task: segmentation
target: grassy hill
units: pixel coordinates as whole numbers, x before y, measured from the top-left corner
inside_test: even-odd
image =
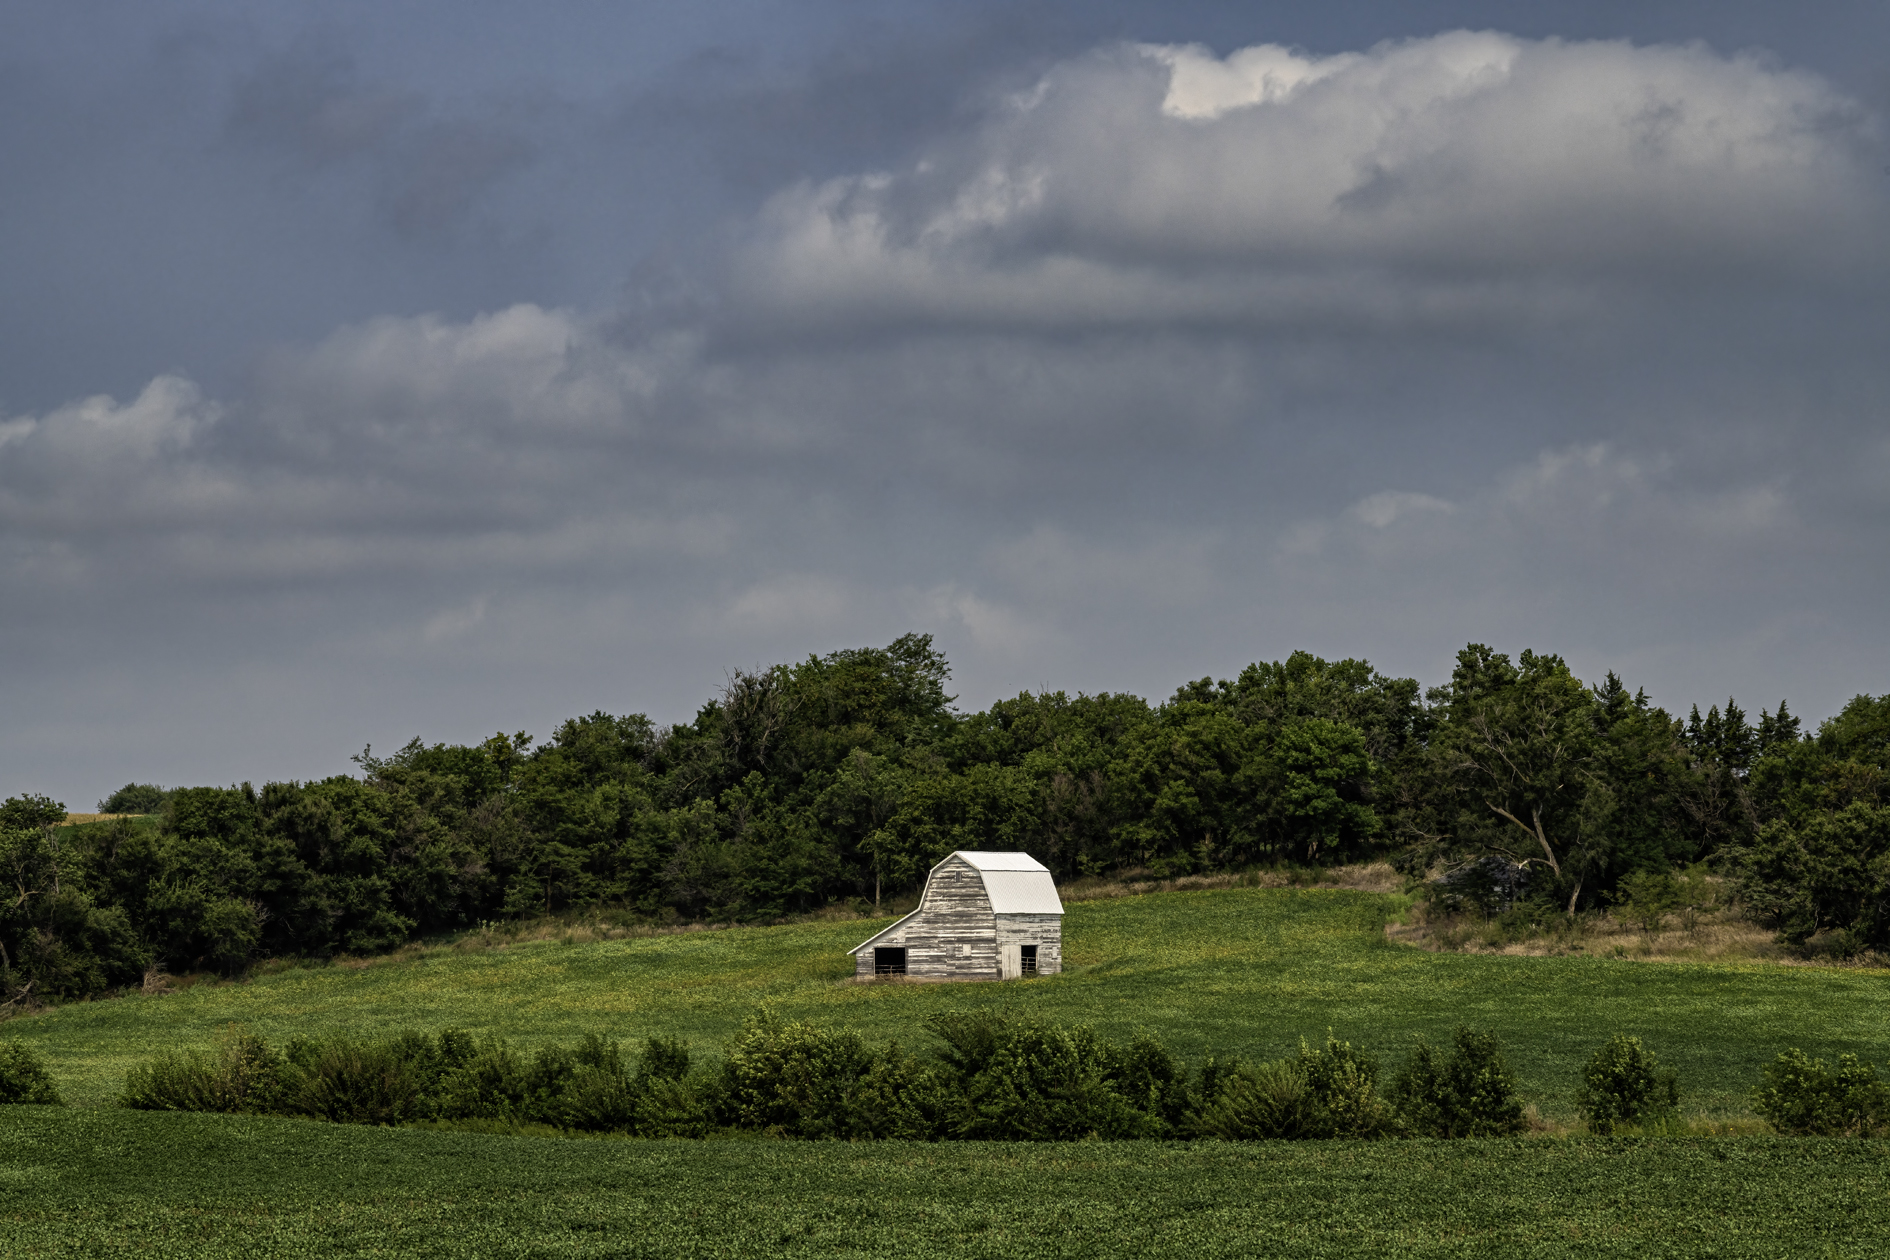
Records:
[[[1762,1066],[1787,1045],[1822,1054],[1853,1049],[1881,1063],[1890,1051],[1890,985],[1884,972],[1747,964],[1684,964],[1578,957],[1533,958],[1426,953],[1386,941],[1382,928],[1394,898],[1340,890],[1230,889],[1168,893],[1073,904],[1066,919],[1066,974],[1002,985],[856,984],[846,949],[877,929],[878,921],[819,923],[566,944],[554,940],[372,963],[288,969],[240,983],[68,1006],[9,1021],[4,1030],[39,1047],[72,1103],[108,1104],[128,1067],[162,1048],[210,1043],[223,1026],[238,1021],[267,1037],[453,1027],[496,1032],[528,1045],[597,1031],[632,1041],[653,1034],[680,1035],[712,1054],[756,1005],[922,1047],[921,1016],[952,1007],[992,1007],[1092,1025],[1116,1038],[1146,1027],[1190,1059],[1210,1050],[1271,1058],[1331,1030],[1398,1063],[1413,1033],[1442,1041],[1460,1021],[1494,1029],[1508,1044],[1526,1097],[1548,1118],[1572,1119],[1577,1068],[1593,1046],[1615,1031],[1639,1034],[1681,1073],[1687,1111],[1707,1117],[1742,1116]]]

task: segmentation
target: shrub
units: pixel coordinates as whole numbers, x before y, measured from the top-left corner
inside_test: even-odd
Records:
[[[1324,1050],[1312,1051],[1302,1042],[1298,1062],[1331,1137],[1368,1138],[1383,1136],[1395,1130],[1395,1122],[1389,1109],[1377,1093],[1378,1066],[1375,1058],[1329,1036]]]
[[[409,1033],[385,1042],[364,1042],[342,1039],[292,1046],[288,1057],[297,1070],[285,1093],[283,1110],[341,1123],[391,1125],[422,1118],[428,1114],[428,1096],[442,1071],[438,1047],[424,1036]]]
[[[1762,1083],[1753,1093],[1753,1108],[1779,1133],[1791,1135],[1842,1136],[1876,1136],[1890,1131],[1890,1091],[1879,1081],[1873,1066],[1848,1053],[1840,1055],[1834,1067],[1795,1048],[1783,1053],[1765,1069]]]
[[[525,1118],[531,1122],[584,1131],[621,1131],[632,1127],[637,1111],[633,1088],[624,1068],[618,1042],[589,1033],[575,1048],[541,1047],[526,1074]]]
[[[1004,1036],[982,1071],[957,1082],[961,1099],[950,1130],[954,1136],[995,1140],[1073,1140],[1087,1138],[1124,1139],[1159,1135],[1163,1122],[1139,1110],[1111,1086],[1108,1076],[1113,1055],[1087,1026],[1065,1027],[1032,1021],[1006,1025]]]
[[[109,814],[150,815],[159,812],[163,807],[167,794],[162,787],[151,784],[129,783],[98,803],[99,812]]]
[[[922,1104],[922,1096],[932,1092],[925,1070],[893,1045],[880,1052],[869,1048],[857,1033],[829,1031],[804,1022],[781,1023],[770,1011],[751,1017],[729,1048],[719,1085],[718,1114],[724,1125],[782,1136],[815,1138],[930,1137],[937,1107]]]
[[[1314,1050],[1302,1043],[1298,1056],[1251,1067],[1238,1067],[1217,1086],[1209,1069],[1203,1071],[1202,1094],[1207,1101],[1193,1123],[1197,1133],[1234,1140],[1332,1138],[1378,1138],[1396,1131],[1395,1117],[1377,1093],[1377,1060],[1330,1036],[1324,1049]]]
[[[1621,879],[1612,899],[1622,919],[1640,928],[1649,937],[1655,936],[1664,928],[1667,915],[1683,905],[1683,892],[1670,870],[1641,870],[1629,874]]]
[[[1232,1140],[1296,1139],[1327,1136],[1320,1128],[1316,1104],[1302,1068],[1296,1060],[1284,1059],[1251,1066],[1241,1064],[1228,1073],[1220,1093],[1201,1111],[1195,1126],[1201,1134]]]
[[[1845,948],[1853,951],[1890,945],[1890,806],[1854,801],[1843,809],[1817,812],[1796,823],[1782,819],[1764,825],[1750,844],[1735,852],[1739,895],[1753,917],[1777,930],[1782,941],[1799,946],[1823,931],[1846,930]]]
[[[1525,1127],[1522,1105],[1515,1095],[1515,1087],[1497,1040],[1491,1035],[1462,1027],[1456,1031],[1453,1051],[1447,1060],[1420,1039],[1411,1059],[1393,1083],[1390,1098],[1405,1126],[1419,1135],[1444,1138],[1496,1136],[1518,1132]]]
[[[1111,1088],[1137,1109],[1158,1122],[1163,1133],[1179,1131],[1186,1125],[1194,1103],[1186,1073],[1162,1043],[1146,1032],[1139,1032],[1126,1047],[1109,1047],[1103,1077]]]
[[[46,1065],[36,1052],[22,1041],[16,1038],[0,1046],[0,1105],[63,1105]]]
[[[193,1052],[163,1054],[145,1067],[129,1070],[120,1103],[132,1109],[263,1113],[280,1112],[286,1103],[292,1079],[290,1064],[259,1038],[235,1026],[224,1034],[217,1049],[208,1055]]]
[[[1676,1112],[1679,1103],[1676,1074],[1661,1069],[1656,1056],[1644,1048],[1639,1038],[1617,1034],[1595,1051],[1582,1072],[1583,1085],[1577,1096],[1578,1107],[1592,1132],[1611,1135],[1624,1125],[1632,1125]]]
[[[461,1046],[465,1055],[442,1077],[433,1100],[433,1113],[437,1118],[451,1120],[491,1119],[515,1123],[523,1121],[528,1094],[527,1065],[500,1039],[490,1037],[473,1046]]]

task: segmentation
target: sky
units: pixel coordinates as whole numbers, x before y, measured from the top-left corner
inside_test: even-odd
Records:
[[[1854,694],[1890,692],[1890,9],[1877,2],[1069,2],[697,0],[693,3],[11,0],[0,25],[0,795],[41,791],[83,811],[123,783],[220,784],[345,774],[360,748],[534,733],[593,709],[686,722],[734,671],[929,632],[950,659],[962,709],[1028,690],[1170,692],[1302,649],[1439,684],[1466,642],[1559,653],[1590,682],[1612,670],[1675,712],[1719,701],[1827,717]]]

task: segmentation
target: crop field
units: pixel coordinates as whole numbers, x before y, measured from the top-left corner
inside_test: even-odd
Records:
[[[1880,971],[1748,964],[1687,964],[1592,957],[1524,957],[1430,953],[1389,942],[1382,926],[1401,903],[1386,895],[1336,890],[1228,889],[1169,893],[1072,904],[1066,919],[1066,975],[1006,984],[855,983],[846,949],[874,931],[877,921],[827,922],[566,944],[553,940],[464,953],[446,949],[403,960],[282,970],[240,983],[66,1006],[10,1021],[3,1027],[43,1052],[68,1100],[80,1106],[109,1104],[129,1068],[160,1049],[207,1044],[235,1021],[278,1043],[294,1033],[363,1035],[451,1026],[502,1034],[523,1045],[599,1032],[631,1042],[654,1034],[683,1036],[711,1056],[757,1005],[924,1049],[920,1017],[943,1008],[990,1007],[1091,1025],[1115,1038],[1145,1027],[1188,1059],[1210,1051],[1271,1058],[1331,1032],[1377,1052],[1394,1068],[1413,1034],[1444,1041],[1458,1022],[1490,1028],[1506,1042],[1524,1097],[1550,1123],[1572,1122],[1579,1065],[1612,1032],[1637,1034],[1681,1073],[1684,1111],[1697,1121],[1753,1128],[1746,1097],[1764,1065],[1788,1045],[1826,1056],[1849,1049],[1880,1063],[1890,1054],[1890,975]]]
[[[1884,1143],[1764,1139],[1562,1140],[1354,1143],[860,1144],[555,1140],[207,1115],[12,1108],[0,1117],[0,1251],[11,1257],[143,1254],[162,1256],[672,1257],[853,1256],[890,1257],[1140,1256],[1417,1257],[1879,1257],[1890,1234],[1890,1152]]]

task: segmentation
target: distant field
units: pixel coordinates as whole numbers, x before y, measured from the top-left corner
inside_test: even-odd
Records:
[[[1890,1146],[1880,1142],[1717,1139],[1323,1143],[869,1144],[557,1140],[356,1127],[248,1117],[0,1108],[0,1253],[10,1257],[96,1256],[729,1257],[1149,1257],[1478,1257],[1686,1257],[1847,1260],[1883,1256],[1890,1231]]]
[[[1788,1045],[1821,1054],[1854,1049],[1881,1064],[1890,1053],[1890,973],[1752,964],[1685,964],[1579,957],[1518,957],[1429,953],[1388,942],[1381,929],[1394,900],[1377,894],[1332,890],[1233,889],[1169,893],[1072,904],[1066,920],[1066,975],[1001,985],[856,984],[846,949],[875,931],[878,921],[800,924],[565,945],[552,941],[368,965],[309,967],[171,994],[74,1005],[8,1021],[0,1035],[23,1037],[43,1050],[69,1100],[85,1106],[109,1103],[128,1068],[161,1048],[207,1044],[232,1020],[278,1041],[295,1032],[368,1034],[403,1028],[490,1030],[527,1044],[597,1031],[632,1041],[654,1034],[680,1035],[711,1055],[758,1004],[923,1049],[922,1015],[951,1007],[988,1007],[1092,1024],[1114,1038],[1146,1027],[1190,1059],[1210,1050],[1270,1058],[1332,1032],[1378,1051],[1395,1067],[1413,1033],[1442,1041],[1459,1021],[1494,1029],[1509,1045],[1525,1096],[1549,1119],[1571,1120],[1578,1066],[1595,1045],[1615,1031],[1638,1034],[1681,1071],[1685,1110],[1709,1118],[1747,1117],[1746,1096],[1765,1063]]]

